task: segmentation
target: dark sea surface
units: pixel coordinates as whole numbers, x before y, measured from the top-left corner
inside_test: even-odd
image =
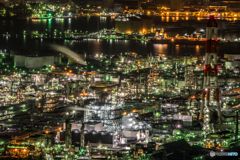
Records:
[[[72,30],[82,31],[95,32],[101,30],[105,28],[110,29],[114,27],[114,20],[109,17],[105,18],[95,17],[78,17],[77,19],[73,18],[59,19],[46,19],[32,20],[20,19],[4,20],[0,20],[0,49],[15,50],[29,50],[33,52],[39,50],[51,50],[50,44],[55,43],[66,46],[75,51],[79,50],[84,51],[88,54],[98,54],[102,53],[110,55],[123,53],[128,51],[136,53],[140,55],[145,55],[151,52],[155,54],[161,54],[178,56],[187,54],[190,55],[203,55],[205,52],[205,45],[183,44],[178,45],[172,44],[154,44],[150,42],[139,41],[123,40],[93,40],[73,41],[69,40],[65,41],[57,41],[46,39],[41,40],[39,39],[24,38],[22,34],[25,29],[26,32],[37,31],[40,33],[48,30],[50,32],[51,28],[56,29],[59,31]],[[219,55],[222,56],[226,53],[238,53],[240,49],[240,44],[234,43],[219,43]],[[12,35],[8,39],[2,36],[7,32]],[[16,33],[18,35],[16,38]]]

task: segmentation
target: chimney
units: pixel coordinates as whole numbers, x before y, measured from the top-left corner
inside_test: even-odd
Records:
[[[236,127],[235,140],[238,139],[238,110],[236,113]]]

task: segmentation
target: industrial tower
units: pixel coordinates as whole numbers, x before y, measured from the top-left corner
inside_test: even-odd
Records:
[[[204,126],[205,124],[204,130],[206,130],[210,129],[209,124],[210,119],[209,114],[209,106],[211,89],[215,89],[215,98],[216,102],[215,103],[217,107],[219,120],[220,124],[222,119],[220,106],[219,101],[219,97],[218,76],[217,58],[218,30],[218,25],[215,20],[214,16],[210,16],[210,18],[207,24],[206,31],[206,51],[205,58],[204,77],[203,84],[202,101],[199,119],[202,119],[203,112],[203,108],[205,113],[204,118]],[[214,77],[211,78],[211,77],[213,71]],[[212,100],[210,104],[213,104]],[[210,81],[210,77],[211,79],[213,81]],[[206,96],[206,100],[205,102],[205,98]]]

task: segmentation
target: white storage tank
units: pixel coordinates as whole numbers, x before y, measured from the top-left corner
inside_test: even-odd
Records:
[[[25,65],[25,58],[27,57],[20,55],[14,55],[14,66],[19,67],[24,67]]]
[[[43,66],[42,63],[43,65],[42,61],[43,63],[43,58],[41,57],[26,57],[25,60],[25,67],[28,68],[40,68]]]

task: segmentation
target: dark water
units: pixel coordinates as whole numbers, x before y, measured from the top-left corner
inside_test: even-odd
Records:
[[[76,30],[81,31],[79,30],[85,31],[94,32],[98,29],[100,30],[106,28],[112,28],[114,25],[114,20],[109,17],[101,17],[103,18],[95,17],[78,17],[77,19],[73,18],[69,18],[43,19],[29,19],[31,20],[23,19],[2,20],[0,20],[1,24],[0,25],[0,33],[2,34],[7,32],[17,34],[15,33],[22,34],[24,30],[29,31],[34,31],[38,30],[39,32],[43,32],[47,30],[45,29],[51,30],[51,28],[56,29],[59,31],[64,31],[68,29],[71,30]]]
[[[95,40],[73,41],[51,41],[46,39],[42,40],[36,40],[28,38],[23,38],[22,34],[24,30],[29,31],[37,30],[40,32],[53,28],[62,31],[69,29],[73,30],[94,32],[106,28],[110,29],[110,28],[114,27],[114,20],[109,17],[108,18],[90,17],[81,17],[76,19],[75,18],[69,19],[55,19],[49,20],[45,19],[39,20],[0,20],[0,31],[1,35],[0,39],[0,49],[8,49],[6,50],[16,49],[36,51],[39,50],[50,50],[49,44],[55,43],[67,46],[68,47],[73,50],[84,50],[88,54],[98,54],[102,53],[107,54],[119,54],[127,51],[134,52],[138,54],[144,55],[151,52],[156,54],[177,55],[191,54],[192,55],[203,55],[205,52],[205,45],[190,45],[158,44],[153,44],[149,42],[148,43],[141,41],[110,40]],[[240,45],[236,44],[221,43],[219,46],[219,55],[223,55],[225,53],[238,53],[240,49]],[[11,33],[11,37],[7,39],[1,36],[7,32]],[[16,38],[15,34],[19,34],[18,38]]]

